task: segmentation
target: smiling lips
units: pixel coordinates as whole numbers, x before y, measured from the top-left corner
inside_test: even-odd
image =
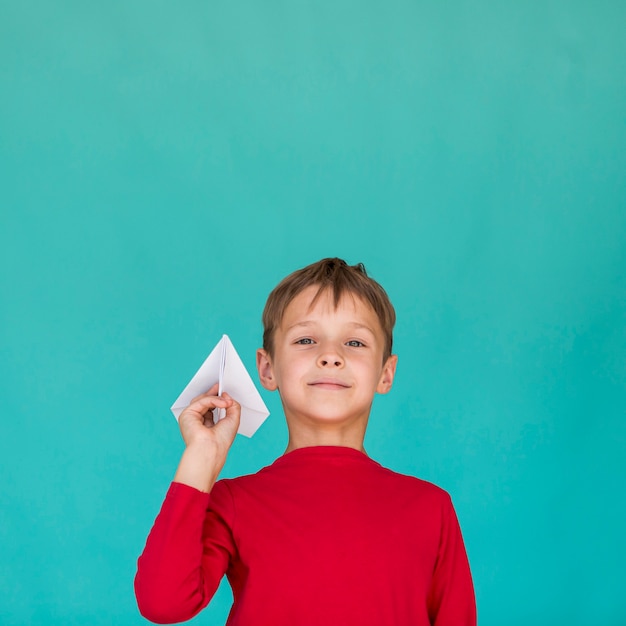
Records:
[[[313,381],[308,385],[318,388],[330,390],[339,390],[346,389],[350,387],[350,385],[339,380],[332,378],[322,378]]]

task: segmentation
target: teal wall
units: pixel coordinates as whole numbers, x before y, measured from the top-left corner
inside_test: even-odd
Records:
[[[286,273],[329,254],[363,263],[387,289],[397,308],[398,377],[392,394],[377,399],[366,444],[370,455],[385,465],[433,481],[450,491],[459,513],[474,574],[482,626],[625,624],[626,285],[626,3],[618,1],[497,2],[486,0],[355,2],[35,2],[0,4],[0,334],[2,430],[0,436],[0,624],[141,624],[131,586],[136,561],[183,448],[169,406],[223,332],[228,332],[250,369],[261,337],[260,315],[266,294]],[[252,441],[238,438],[224,473],[253,472],[282,453],[287,438],[277,396],[262,392],[273,414]],[[223,623],[231,599],[226,586],[197,623]]]

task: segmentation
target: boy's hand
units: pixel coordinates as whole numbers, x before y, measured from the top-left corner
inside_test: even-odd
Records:
[[[239,425],[241,409],[239,404],[226,393],[221,396],[217,396],[218,384],[215,384],[208,392],[194,398],[189,405],[180,415],[178,421],[182,436],[187,447],[195,444],[216,445],[221,448],[225,447],[226,451],[230,448],[235,437]],[[213,408],[226,409],[226,416],[216,424],[213,423]]]
[[[216,395],[219,387],[216,384],[206,393],[194,398],[186,409],[180,414],[178,423],[186,448],[174,480],[197,488],[205,492],[210,490],[225,462],[227,454],[234,440],[239,426],[241,406],[225,392],[221,397]],[[213,424],[213,408],[225,409],[225,417]]]

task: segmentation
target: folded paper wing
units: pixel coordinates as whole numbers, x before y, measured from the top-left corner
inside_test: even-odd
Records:
[[[228,336],[224,335],[171,407],[173,413],[177,420],[182,411],[187,407],[193,398],[208,391],[215,383],[219,383],[219,394],[225,391],[241,405],[241,419],[238,433],[251,437],[265,420],[268,416],[269,412],[251,378]],[[219,420],[216,409],[214,421]]]

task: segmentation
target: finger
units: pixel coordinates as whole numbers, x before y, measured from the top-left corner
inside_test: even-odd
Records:
[[[239,409],[241,408],[240,404],[233,398],[228,393],[224,392],[221,397],[223,399],[229,402],[229,406],[233,407],[237,407]]]
[[[180,416],[194,414],[203,418],[207,414],[214,408],[227,409],[232,405],[232,399],[219,397],[220,396],[201,396],[185,408]]]
[[[225,409],[231,406],[232,400],[216,396],[209,396],[211,397],[201,398],[189,405],[185,410],[190,410],[198,412],[203,412],[215,408],[221,408]]]
[[[224,417],[215,424],[216,432],[227,441],[229,446],[231,445],[239,428],[240,422],[241,406],[227,394],[224,394],[231,403],[229,407],[227,407]]]
[[[219,396],[211,393],[213,387],[210,391],[195,398],[191,401],[188,407],[195,405],[201,405],[205,406],[209,403],[216,406],[223,408],[230,405],[233,400],[230,396],[226,395]]]
[[[230,417],[236,419],[237,423],[239,421],[241,413],[241,406],[239,403],[226,393],[222,396],[231,403],[226,408],[225,417]]]
[[[219,389],[219,383],[215,383],[208,391],[193,398],[190,403],[191,404],[193,403],[201,398],[211,396],[217,396],[217,393]]]

